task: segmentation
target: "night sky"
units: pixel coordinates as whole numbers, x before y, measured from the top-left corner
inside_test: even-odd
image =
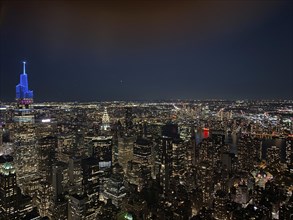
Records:
[[[27,71],[29,79],[29,87],[34,91],[35,101],[84,101],[129,100],[182,99],[293,99],[293,1],[166,1],[98,1],[56,1],[1,1],[0,14],[0,101],[15,101],[15,86],[19,80],[19,75],[22,71],[22,61],[27,61]]]

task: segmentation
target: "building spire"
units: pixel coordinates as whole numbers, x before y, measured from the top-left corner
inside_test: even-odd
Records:
[[[23,63],[23,74],[26,74],[25,70],[25,66],[26,62],[24,60]]]

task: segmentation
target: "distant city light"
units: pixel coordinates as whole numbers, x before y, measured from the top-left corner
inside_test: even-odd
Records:
[[[44,123],[48,123],[51,122],[51,119],[42,119],[43,124]]]

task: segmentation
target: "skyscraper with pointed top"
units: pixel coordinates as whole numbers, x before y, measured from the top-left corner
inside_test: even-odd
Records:
[[[110,120],[107,110],[106,106],[104,109],[104,112],[102,118],[102,122],[101,129],[102,131],[106,131],[110,129]]]
[[[34,112],[32,104],[33,100],[33,93],[28,87],[28,80],[25,68],[25,62],[23,62],[23,72],[20,76],[20,81],[16,88],[16,100],[17,104],[14,110],[14,132],[12,136],[12,140],[14,141],[14,159],[15,168],[17,175],[16,177],[18,185],[22,191],[29,195],[32,193],[31,189],[31,180],[36,177],[38,169],[37,161],[38,153],[36,145],[36,137],[34,119]]]
[[[16,99],[18,103],[19,104],[24,105],[28,105],[32,103],[33,101],[33,91],[31,90],[29,90],[28,83],[28,77],[26,73],[26,69],[25,68],[26,62],[23,62],[23,72],[20,76],[20,81],[19,83],[16,87]]]

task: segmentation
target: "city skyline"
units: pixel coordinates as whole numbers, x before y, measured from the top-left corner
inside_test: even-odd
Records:
[[[243,1],[231,2],[185,2],[181,4],[172,1],[168,3],[159,0],[159,3],[145,2],[136,3],[132,1],[102,3],[89,2],[47,1],[40,3],[33,1],[22,2],[16,1],[2,1],[1,6],[0,29],[1,58],[0,63],[0,101],[11,102],[15,100],[15,92],[12,88],[17,84],[22,61],[27,61],[27,71],[29,75],[30,86],[36,93],[35,100],[39,102],[44,101],[92,101],[180,99],[293,99],[292,38],[293,2],[281,1],[247,2]]]

